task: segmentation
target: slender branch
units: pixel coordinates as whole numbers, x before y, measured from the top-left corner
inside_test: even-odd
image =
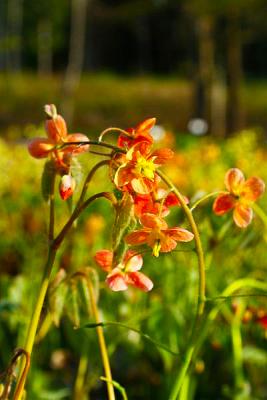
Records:
[[[114,127],[110,127],[101,132],[101,134],[99,136],[99,142],[101,142],[104,135],[108,133],[113,131],[114,132],[118,132],[128,137],[131,137],[131,135],[126,131],[120,128]]]
[[[163,172],[158,170],[157,173],[161,178],[168,186],[172,190],[179,200],[193,232],[198,260],[199,283],[198,288],[198,298],[196,315],[188,345],[183,363],[176,380],[172,391],[170,396],[170,400],[174,400],[178,397],[191,362],[193,355],[195,347],[199,329],[202,323],[202,317],[204,316],[205,298],[205,263],[203,250],[199,232],[192,213],[186,204],[184,199],[182,195],[176,187],[171,181]]]
[[[126,150],[115,145],[109,143],[97,141],[89,140],[88,141],[72,142],[66,142],[62,144],[61,144],[55,148],[51,149],[52,152],[55,149],[59,150],[69,146],[77,145],[75,146],[79,147],[89,145],[94,145],[111,149],[121,153],[126,153]]]
[[[100,350],[106,379],[107,379],[107,383],[108,399],[111,400],[115,400],[115,396],[114,389],[112,382],[112,375],[110,366],[108,353],[106,345],[104,336],[103,327],[101,326],[97,326],[96,328],[97,332]],[[98,310],[96,301],[93,287],[90,278],[88,277],[86,281],[88,286],[88,292],[89,290],[92,311],[94,318],[97,324],[101,323],[101,321]]]
[[[50,193],[49,198],[49,204],[50,208],[49,215],[49,222],[48,239],[48,243],[50,243],[53,241],[54,237],[54,227],[55,213],[54,200],[55,184],[56,174],[53,174],[51,185]]]

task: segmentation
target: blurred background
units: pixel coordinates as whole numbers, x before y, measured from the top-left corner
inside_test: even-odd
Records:
[[[158,124],[152,133],[159,145],[176,149],[174,160],[166,168],[166,172],[192,203],[208,192],[224,189],[224,175],[228,168],[239,167],[247,177],[256,175],[267,181],[266,159],[267,112],[267,0],[0,0],[0,248],[0,372],[6,368],[16,345],[24,343],[25,332],[36,296],[47,250],[47,205],[41,196],[40,183],[44,161],[30,158],[26,145],[28,140],[37,136],[45,136],[43,105],[54,103],[68,123],[69,132],[81,132],[93,139],[108,126],[131,127],[148,117],[156,117]],[[154,282],[154,289],[149,295],[132,290],[125,293],[110,293],[104,284],[105,276],[92,261],[96,250],[110,247],[110,231],[114,218],[112,210],[101,200],[86,210],[78,223],[78,228],[65,243],[57,259],[56,271],[61,267],[69,274],[85,266],[93,266],[100,275],[100,306],[104,320],[121,322],[144,332],[173,351],[184,355],[192,325],[192,311],[196,305],[197,261],[193,254],[178,252],[152,259],[150,253],[144,256],[144,270]],[[77,291],[74,283],[59,307],[49,295],[44,308],[45,317],[38,336],[38,350],[34,355],[27,396],[28,400],[86,399],[101,400],[105,398],[105,385],[99,380],[102,370],[95,330],[74,330],[72,326],[94,321],[84,310],[84,301],[77,302]],[[267,315],[265,297],[253,296],[243,299],[241,306],[251,315],[240,323],[242,353],[243,393],[238,392],[230,321],[220,314],[206,337],[198,358],[192,367],[181,400],[247,399],[266,400],[267,353],[266,328],[258,323],[258,315]],[[235,227],[229,214],[220,218],[212,214],[212,201],[207,201],[195,212],[206,256],[208,297],[216,297],[229,284],[242,276],[266,281],[266,229],[257,215],[246,231]],[[160,349],[130,330],[111,327],[105,330],[114,377],[126,388],[130,400],[163,400],[170,393],[180,365],[180,358]],[[93,155],[83,154],[77,164],[75,202],[84,174],[100,159]],[[68,209],[57,194],[56,199],[57,230],[63,225],[68,217]],[[88,195],[107,189],[108,173],[104,171],[95,178]],[[181,223],[187,228],[182,211],[177,208],[169,216],[170,227]],[[229,299],[225,302],[232,317],[238,308],[240,299]],[[266,212],[266,194],[259,202]],[[57,326],[48,317],[55,313]],[[80,389],[75,384],[82,381]]]
[[[55,102],[68,121],[77,129],[88,132],[98,132],[108,125],[130,126],[148,116],[156,116],[160,124],[182,132],[196,130],[196,134],[208,133],[221,138],[246,127],[259,127],[266,132],[267,126],[266,99],[267,87],[267,27],[266,23],[267,5],[265,0],[145,0],[41,0],[37,2],[32,0],[0,0],[0,88],[3,100],[0,106],[0,127],[2,135],[8,136],[10,124],[21,127],[30,122],[40,122],[43,104]],[[192,118],[196,125],[187,125]]]

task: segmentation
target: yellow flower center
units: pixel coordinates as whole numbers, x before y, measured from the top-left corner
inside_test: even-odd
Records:
[[[157,240],[156,240],[152,250],[152,254],[156,257],[160,256],[159,255],[159,254],[161,247],[161,243],[159,239]]]
[[[152,160],[148,160],[146,159],[142,156],[140,156],[137,160],[136,166],[136,170],[138,174],[140,174],[145,177],[151,180],[154,179],[154,172],[156,168],[155,165]]]

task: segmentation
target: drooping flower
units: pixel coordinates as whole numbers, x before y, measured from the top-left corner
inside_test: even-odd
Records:
[[[128,149],[134,145],[140,142],[146,142],[150,144],[154,143],[153,142],[153,138],[150,133],[151,130],[154,126],[156,122],[156,118],[148,118],[140,123],[134,128],[129,128],[125,131],[129,134],[127,135],[121,134],[118,139],[118,145],[119,147],[128,148]]]
[[[252,177],[246,180],[245,179],[242,171],[237,168],[232,168],[225,174],[225,185],[228,191],[227,193],[219,195],[216,199],[213,205],[213,211],[218,215],[222,215],[233,209],[233,217],[234,221],[238,227],[243,228],[247,227],[251,222],[253,215],[253,211],[250,205],[254,202],[264,193],[265,188],[265,184],[259,177]]]
[[[117,168],[114,178],[115,185],[120,189],[129,189],[140,194],[147,194],[156,188],[160,177],[156,174],[156,170],[159,166],[164,164],[173,157],[173,152],[169,149],[159,149],[151,153],[150,146],[147,142],[140,142],[131,147],[129,151],[125,155],[121,156],[120,160],[122,164]]]
[[[71,197],[75,189],[76,184],[75,180],[70,174],[62,175],[59,186],[59,191],[60,195],[63,200],[67,200],[70,196]]]
[[[142,256],[131,250],[128,250],[125,254],[121,262],[113,268],[113,252],[108,250],[101,250],[96,253],[94,258],[97,263],[104,271],[108,273],[106,280],[106,282],[112,291],[123,291],[127,290],[129,285],[140,289],[141,290],[146,292],[151,290],[153,287],[153,282],[145,275],[138,271],[142,268],[143,262]]]
[[[169,252],[175,249],[177,242],[187,242],[192,240],[194,236],[191,232],[185,229],[178,227],[169,228],[165,220],[160,217],[150,213],[147,213],[142,215],[139,222],[143,225],[143,229],[136,230],[126,235],[125,240],[127,244],[132,245],[137,245],[146,244],[152,248],[152,254],[158,258],[160,252]]]
[[[67,143],[82,142],[87,142],[88,140],[87,136],[80,133],[68,134],[66,123],[62,116],[58,115],[54,105],[46,105],[45,108],[48,118],[45,123],[45,127],[47,135],[47,138],[36,137],[28,143],[28,149],[31,155],[35,158],[45,158],[49,156],[53,159],[58,167],[66,167],[69,163],[69,158],[73,155],[88,151],[89,145],[78,146],[74,144],[60,148],[60,146]]]
[[[147,213],[156,214],[162,217],[168,216],[169,212],[169,207],[174,206],[179,206],[181,205],[179,200],[175,194],[171,192],[168,193],[167,191],[161,188],[157,188],[157,189],[148,194],[137,194],[133,195],[134,203],[134,211],[136,216],[141,217],[142,214]],[[188,204],[189,200],[184,196],[185,203]]]

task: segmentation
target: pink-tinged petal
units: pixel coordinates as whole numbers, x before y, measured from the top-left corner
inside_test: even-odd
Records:
[[[222,194],[217,197],[213,204],[213,210],[215,214],[219,215],[223,215],[234,207],[236,202],[235,198],[232,195],[228,194]]]
[[[62,150],[65,152],[71,153],[73,154],[77,154],[81,153],[86,152],[88,151],[90,146],[86,144],[80,144],[82,145],[76,144],[78,145],[71,145],[67,146]],[[79,133],[73,133],[75,134],[70,134],[65,138],[64,142],[78,142],[76,143],[83,142],[88,142],[89,140],[87,136],[83,134]]]
[[[149,232],[146,231],[141,229],[141,230],[134,231],[129,234],[125,236],[125,242],[128,244],[133,245],[137,245],[146,243],[149,235]]]
[[[61,142],[66,138],[67,134],[67,128],[66,123],[63,117],[59,115],[57,115],[54,119],[50,119],[46,120],[45,124],[45,128],[47,133],[48,138],[52,140],[57,143]]]
[[[119,188],[129,183],[129,182],[132,178],[132,167],[127,164],[120,166],[117,170],[114,177],[114,181],[115,185]]]
[[[132,272],[137,271],[141,269],[143,264],[143,259],[141,255],[137,254],[136,253],[136,252],[132,250],[128,250],[125,255],[123,259],[123,263],[125,264],[125,269],[130,272]]]
[[[55,143],[48,139],[40,138],[36,138],[32,140],[31,140],[28,145],[28,150],[31,155],[35,158],[44,158],[48,156],[48,155],[55,146]]]
[[[164,239],[163,237],[160,241],[161,246],[160,251],[161,252],[169,252],[175,249],[177,245],[177,244],[176,240],[172,238],[167,235],[164,235]]]
[[[164,219],[159,217],[154,214],[148,213],[141,215],[140,221],[142,225],[153,230],[157,230],[166,229],[169,227]]]
[[[264,193],[265,189],[265,184],[263,180],[257,177],[252,177],[247,180],[244,183],[241,190],[240,195],[245,201],[251,202],[255,201]]]
[[[177,241],[185,242],[189,242],[190,241],[194,238],[194,234],[191,232],[185,229],[177,227],[173,227],[175,228],[171,228],[164,231],[163,232],[167,235],[173,239]]]
[[[131,179],[131,184],[133,191],[139,194],[148,194],[152,191],[154,187],[154,183],[148,179],[141,177],[137,178],[135,178]]]
[[[251,223],[253,216],[253,212],[251,208],[240,204],[239,204],[235,206],[233,214],[234,221],[237,226],[241,228],[245,228]]]
[[[106,281],[111,290],[116,291],[124,291],[128,289],[128,286],[125,279],[126,277],[127,276],[123,273],[121,271],[119,268],[114,268],[111,273],[107,276]]]
[[[94,258],[96,262],[104,271],[108,271],[111,269],[113,260],[113,252],[109,250],[104,250],[97,251],[94,257]]]
[[[170,160],[174,156],[174,152],[171,149],[165,148],[161,149],[159,149],[153,152],[150,157],[153,157],[154,163],[160,165],[164,164]]]
[[[153,128],[156,122],[156,118],[148,118],[143,121],[136,126],[135,130],[138,134],[149,131]]]
[[[138,288],[143,291],[147,292],[151,290],[153,287],[153,283],[147,276],[140,272],[129,272],[126,276],[126,281],[128,285],[131,285]]]
[[[59,191],[60,195],[63,200],[67,200],[70,196],[71,197],[74,192],[76,184],[75,180],[74,179],[71,175],[67,175],[67,174],[62,176],[60,182],[59,187]]]
[[[245,179],[242,171],[237,168],[233,168],[229,170],[228,170],[225,176],[225,183],[226,187],[231,193],[238,194],[241,185],[245,180]]]

